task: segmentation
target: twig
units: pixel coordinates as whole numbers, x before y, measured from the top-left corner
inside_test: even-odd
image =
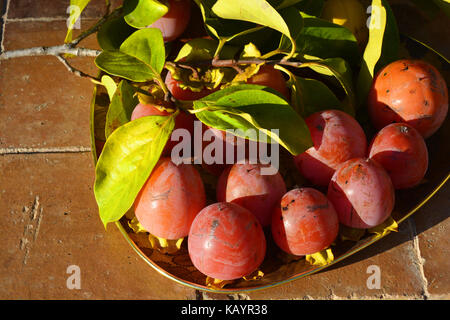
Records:
[[[63,54],[68,54],[77,56],[82,57],[95,57],[99,55],[102,51],[84,48],[75,48],[70,46],[70,44],[65,44],[63,45],[47,47],[36,47],[24,49],[15,50],[3,52],[0,56],[0,60],[7,60],[13,58],[25,57],[34,56],[59,56]]]
[[[98,78],[85,73],[75,68],[71,65],[69,63],[62,55],[58,55],[57,58],[67,69],[70,72],[77,76],[82,77],[86,77],[95,80],[100,81],[100,79]]]

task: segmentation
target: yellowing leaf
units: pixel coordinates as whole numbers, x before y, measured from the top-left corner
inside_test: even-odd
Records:
[[[363,104],[370,89],[374,76],[379,69],[391,62],[398,59],[400,39],[399,41],[399,34],[395,19],[389,4],[386,0],[372,0],[369,30],[369,39],[363,55],[363,59],[360,72],[358,76],[357,82],[358,104]]]
[[[207,277],[205,282],[207,287],[214,290],[222,289],[225,285],[232,283],[233,283],[234,280],[222,280],[209,277]]]
[[[65,42],[66,43],[68,43],[72,41],[72,36],[74,27],[78,27],[77,24],[82,12],[90,1],[91,0],[72,0],[70,1],[70,5],[68,8],[66,12],[70,14],[69,18],[67,22],[68,31],[66,35]]]
[[[264,278],[264,272],[261,271],[261,270],[257,270],[248,275],[243,277],[244,280],[247,281],[251,281],[260,280],[263,276]]]
[[[332,251],[331,248],[329,248],[310,255],[306,255],[305,259],[312,265],[319,266],[324,266],[330,263],[334,260],[334,256]]]
[[[371,233],[375,234],[377,236],[382,237],[389,233],[390,232],[398,232],[398,225],[396,221],[391,217],[389,217],[386,221],[379,225],[375,227],[368,229],[368,232]]]
[[[111,77],[107,75],[103,75],[101,79],[101,83],[106,89],[111,102],[113,97],[115,92],[116,92],[117,86],[116,82]]]
[[[151,248],[157,250],[162,253],[165,254],[171,254],[175,253],[179,250],[180,250],[184,238],[182,238],[174,240],[170,240],[162,238],[157,237],[151,234],[149,234],[149,239],[151,246]]]
[[[259,49],[252,43],[246,44],[241,55],[242,58],[259,58],[261,57],[261,53]]]
[[[134,233],[143,233],[147,232],[139,222],[137,218],[135,217],[134,217],[128,222],[128,226],[132,229]]]

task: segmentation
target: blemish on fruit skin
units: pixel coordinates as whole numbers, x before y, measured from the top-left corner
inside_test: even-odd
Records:
[[[282,211],[287,211],[289,209],[288,206],[284,206],[283,208],[282,206]]]
[[[329,208],[329,204],[327,203],[323,203],[325,204],[309,205],[306,207],[308,212],[313,212],[317,210],[325,209]]]
[[[407,133],[409,132],[409,128],[405,126],[399,126],[398,129],[400,133]]]

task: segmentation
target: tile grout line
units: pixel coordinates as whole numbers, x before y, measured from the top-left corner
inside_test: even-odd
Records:
[[[89,147],[64,147],[60,148],[0,148],[0,156],[3,155],[8,155],[29,154],[34,154],[57,153],[85,153],[90,152],[93,150]]]
[[[417,263],[422,282],[423,290],[423,294],[425,299],[429,299],[430,298],[430,294],[428,291],[428,281],[425,275],[424,268],[424,264],[425,260],[421,255],[419,240],[417,233],[416,227],[414,222],[411,218],[407,220],[409,220],[409,224],[412,232],[412,237],[413,248],[417,261]]]
[[[5,33],[7,17],[9,9],[10,1],[12,0],[6,0],[4,7],[5,8],[4,13],[1,18],[1,23],[2,23],[1,27],[1,31],[0,40],[1,38],[0,47],[0,52],[4,52],[5,51],[4,44]]]

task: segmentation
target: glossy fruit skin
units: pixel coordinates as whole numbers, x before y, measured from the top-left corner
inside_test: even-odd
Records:
[[[367,16],[366,11],[362,4],[357,0],[327,0],[324,5],[322,13],[322,18],[329,21],[347,28],[354,34],[360,46],[362,46],[368,41],[369,31],[367,27]]]
[[[203,182],[200,175],[193,165],[185,164],[176,165],[168,158],[161,158],[153,170],[150,176],[139,193],[134,204],[135,213],[136,217],[145,230],[158,237],[166,239],[178,239],[188,235],[191,224],[195,217],[206,205],[206,197]]]
[[[333,205],[338,215],[340,223],[346,226],[361,229],[372,228],[384,222],[390,215],[393,209],[395,201],[395,191],[389,176],[383,167],[374,160],[366,158],[355,158],[347,161],[340,165],[333,176],[328,189],[327,197]]]
[[[192,224],[189,234],[188,241],[188,247],[189,255],[193,264],[199,271],[208,276],[216,279],[225,280],[234,280],[250,274],[258,268],[264,259],[266,250],[266,241],[263,230],[255,216],[246,209],[233,203],[220,202],[210,205],[202,210],[197,216]]]
[[[373,124],[379,131],[388,124],[397,122],[409,124],[420,132],[424,138],[428,138],[439,129],[445,119],[448,112],[448,90],[445,81],[436,68],[426,62],[419,60],[398,60],[388,65],[378,72],[374,79],[368,98],[368,108],[370,117]]]
[[[247,209],[253,213],[263,227],[270,225],[271,221],[271,216],[274,209],[278,204],[281,198],[286,192],[286,185],[280,173],[270,175],[266,175],[260,170],[265,167],[269,167],[269,165],[255,164],[246,163],[240,164],[238,163],[223,172],[219,179],[216,190],[217,196],[217,200],[221,202],[223,201],[235,203]]]
[[[135,108],[132,113],[131,118],[132,121],[145,116],[167,116],[171,114],[166,111],[162,111],[155,107],[155,106],[139,103]],[[185,112],[180,110],[178,114],[175,119],[175,125],[174,130],[179,129],[185,129],[189,132],[192,138],[194,131],[194,116]],[[169,156],[174,146],[178,144],[181,141],[172,140],[172,135],[168,141],[162,153],[165,156]]]
[[[205,88],[198,92],[188,89],[184,89],[179,86],[179,81],[173,78],[170,72],[168,72],[165,79],[165,83],[168,89],[175,99],[182,101],[193,101],[198,100],[212,93],[217,90],[211,90]]]
[[[264,65],[260,67],[260,68],[258,73],[246,81],[248,84],[263,85],[271,88],[277,91],[283,95],[286,100],[290,101],[290,95],[289,90],[286,84],[286,80],[284,77],[282,72],[276,69],[270,65]]]
[[[363,130],[357,121],[349,115],[339,110],[328,110],[317,112],[304,119],[307,125],[311,134],[312,140],[314,145],[303,153],[294,157],[295,164],[302,175],[315,185],[320,186],[328,186],[332,176],[339,165],[344,162],[352,158],[361,157],[365,157],[367,150],[367,139]]]
[[[161,30],[165,42],[169,42],[176,39],[184,32],[187,27],[189,23],[191,12],[191,0],[169,0],[169,11],[162,17],[149,26]]]
[[[339,223],[337,214],[333,206],[328,200],[326,196],[317,190],[312,188],[298,188],[290,191],[283,196],[274,211],[272,218],[271,229],[273,238],[277,245],[284,251],[292,255],[302,256],[318,252],[328,247],[336,239],[339,229]]]
[[[395,189],[401,189],[413,187],[420,183],[425,175],[428,168],[428,153],[426,144],[423,138],[417,130],[407,124],[399,123],[393,123],[383,128],[374,138],[369,149],[369,157],[375,160],[384,167],[391,179]]]

